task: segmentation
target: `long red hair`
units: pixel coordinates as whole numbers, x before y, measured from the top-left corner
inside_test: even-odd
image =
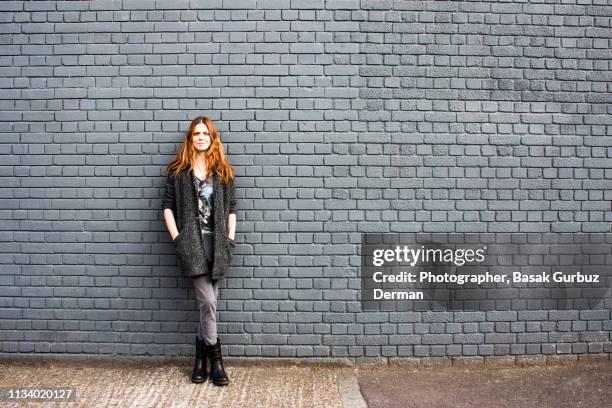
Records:
[[[193,144],[193,133],[195,128],[198,124],[203,123],[207,126],[211,141],[210,147],[205,151],[205,158],[208,170],[213,171],[223,184],[228,184],[233,178],[233,171],[231,166],[225,158],[223,145],[220,139],[215,125],[209,117],[200,116],[192,120],[186,132],[182,143],[176,155],[165,168],[166,172],[176,175],[186,169],[192,169],[196,163],[198,153]]]

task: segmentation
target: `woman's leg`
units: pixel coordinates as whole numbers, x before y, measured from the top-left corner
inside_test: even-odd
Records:
[[[204,275],[193,279],[195,291],[197,295],[200,313],[200,324],[198,330],[199,335],[207,345],[206,350],[207,357],[211,364],[211,369],[210,376],[214,384],[221,386],[230,384],[222,364],[221,346],[217,336],[216,317],[216,306],[218,294],[218,280],[211,280],[210,275]],[[209,262],[209,271],[212,271],[212,264]]]
[[[215,345],[217,341],[216,311],[218,292],[218,280],[211,280],[210,275],[204,275],[193,278],[193,282],[198,302],[198,306],[200,314],[200,323],[198,327],[198,334],[199,338],[204,339],[207,345]]]

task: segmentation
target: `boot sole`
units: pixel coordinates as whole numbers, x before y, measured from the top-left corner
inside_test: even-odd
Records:
[[[227,386],[229,383],[229,381],[225,382],[218,382],[212,381],[213,384],[217,386]]]
[[[207,378],[197,379],[193,379],[192,377],[191,382],[194,383],[199,384],[203,383],[207,381]]]

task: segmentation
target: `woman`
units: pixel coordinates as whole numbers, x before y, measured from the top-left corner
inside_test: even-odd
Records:
[[[219,281],[228,270],[235,245],[234,240],[236,221],[236,203],[233,172],[230,165],[225,159],[223,147],[214,123],[208,117],[197,117],[190,124],[183,141],[175,157],[165,168],[167,175],[166,189],[162,204],[165,223],[176,248],[177,264],[185,275],[191,277],[197,297],[200,314],[200,321],[196,338],[196,357],[191,382],[201,383],[207,380],[206,355],[210,361],[210,377],[215,385],[227,385],[229,381],[222,364],[221,347],[217,334],[216,311]]]

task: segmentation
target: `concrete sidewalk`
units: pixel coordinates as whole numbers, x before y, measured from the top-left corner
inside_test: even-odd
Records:
[[[0,360],[0,387],[75,387],[76,402],[29,402],[9,403],[0,400],[0,406],[73,407],[264,407],[289,407],[354,408],[365,407],[360,395],[355,370],[351,367],[256,365],[241,366],[225,364],[231,385],[224,387],[218,387],[209,382],[202,384],[190,383],[191,363],[173,363],[151,364],[146,363],[72,362],[50,360],[38,362]]]

